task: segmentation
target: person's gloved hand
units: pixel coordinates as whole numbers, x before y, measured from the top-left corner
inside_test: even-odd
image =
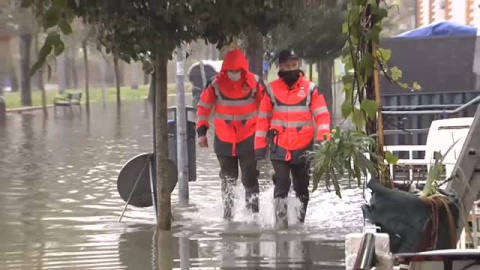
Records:
[[[198,145],[202,148],[208,148],[208,141],[207,136],[203,135],[205,136],[202,136],[198,137]]]

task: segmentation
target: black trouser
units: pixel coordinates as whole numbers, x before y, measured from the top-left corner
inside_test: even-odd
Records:
[[[296,197],[299,199],[303,206],[303,218],[301,215],[300,220],[303,222],[304,217],[308,203],[309,199],[309,193],[308,189],[309,183],[309,163],[307,162],[296,163],[294,164],[289,162],[277,160],[272,160],[272,165],[274,169],[273,181],[275,186],[274,193],[274,198],[287,198],[292,182],[293,182],[293,188],[296,194]]]
[[[250,155],[246,155],[237,157],[235,156],[225,156],[217,155],[221,169],[220,176],[222,180],[222,192],[224,203],[224,216],[227,218],[231,218],[231,212],[233,205],[233,186],[235,186],[239,175],[239,165],[241,172],[241,180],[246,192],[245,198],[247,203],[247,207],[253,211],[251,212],[258,212],[258,198],[259,188],[258,179],[259,173],[257,169],[257,162],[253,153]]]

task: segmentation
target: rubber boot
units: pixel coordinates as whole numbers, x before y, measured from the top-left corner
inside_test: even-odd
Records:
[[[225,220],[230,221],[233,219],[234,197],[234,191],[233,189],[235,182],[236,179],[228,177],[223,177],[222,180],[222,194],[224,215],[223,216]]]
[[[301,204],[300,210],[298,216],[299,221],[300,223],[304,223],[305,221],[306,213],[308,205],[309,198],[304,196],[301,196],[297,198],[300,200]]]
[[[259,193],[257,192],[249,192],[247,191],[245,195],[246,205],[247,209],[251,211],[253,213],[258,213],[259,211]]]
[[[287,211],[288,207],[287,202],[287,198],[275,198],[274,201],[274,206],[276,222],[276,228],[279,229],[287,229],[288,227],[288,213]]]

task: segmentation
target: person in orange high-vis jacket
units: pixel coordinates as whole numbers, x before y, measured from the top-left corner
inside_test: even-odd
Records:
[[[242,51],[235,49],[228,52],[224,59],[220,73],[215,76],[212,81],[202,92],[197,110],[197,128],[199,147],[208,147],[208,141],[206,136],[209,125],[209,119],[213,109],[214,111],[213,121],[215,128],[214,150],[217,155],[220,166],[220,177],[222,181],[222,194],[224,205],[224,218],[228,220],[232,219],[232,213],[234,197],[232,188],[236,183],[239,173],[239,165],[241,172],[241,179],[246,193],[245,197],[247,207],[254,213],[259,212],[258,199],[259,189],[257,163],[254,150],[254,140],[258,109],[265,87],[259,77],[248,70],[248,63]]]
[[[330,116],[323,96],[315,85],[304,77],[299,68],[299,57],[291,50],[284,50],[279,53],[279,61],[280,67],[279,78],[268,85],[260,106],[255,139],[255,150],[257,159],[264,159],[268,148],[269,148],[271,162],[274,169],[273,181],[275,185],[274,194],[277,226],[282,227],[288,226],[287,217],[287,199],[291,183],[291,174],[293,182],[293,188],[302,205],[299,215],[299,221],[304,223],[309,197],[309,163],[305,155],[313,148],[314,140],[321,141],[330,138]]]

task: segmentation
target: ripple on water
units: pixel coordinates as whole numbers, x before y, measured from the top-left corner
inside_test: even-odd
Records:
[[[173,233],[155,232],[155,216],[152,208],[141,209],[128,206],[121,223],[118,222],[124,206],[116,190],[116,181],[119,171],[127,160],[138,154],[152,151],[152,138],[150,109],[140,102],[122,104],[120,115],[116,115],[115,105],[109,103],[106,109],[92,104],[91,118],[77,112],[63,114],[61,109],[58,114],[45,119],[37,112],[21,115],[9,115],[5,123],[0,123],[0,217],[0,269],[159,269],[161,265],[176,268],[186,265],[200,269],[216,269],[220,267],[267,268],[338,269],[343,267],[343,240],[346,233],[357,230],[362,225],[360,207],[363,198],[358,190],[345,191],[343,200],[337,199],[334,194],[321,191],[315,193],[312,197],[305,225],[294,225],[294,208],[299,205],[295,198],[290,198],[289,217],[293,225],[289,230],[277,231],[273,227],[272,185],[270,179],[271,167],[262,163],[260,209],[260,215],[254,216],[244,210],[244,192],[241,186],[236,187],[235,219],[229,223],[223,221],[218,162],[211,149],[197,149],[197,169],[198,181],[190,183],[190,205],[184,208],[178,205],[177,190],[172,194],[173,208]]]

